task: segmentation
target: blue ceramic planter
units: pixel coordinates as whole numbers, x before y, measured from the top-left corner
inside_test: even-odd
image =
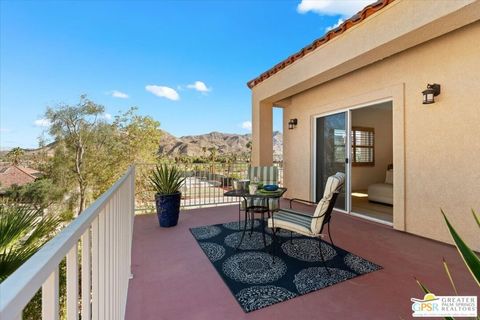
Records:
[[[158,220],[161,227],[172,227],[177,225],[179,217],[180,205],[181,194],[182,193],[178,192],[173,194],[165,195],[156,194],[155,197],[156,207]]]

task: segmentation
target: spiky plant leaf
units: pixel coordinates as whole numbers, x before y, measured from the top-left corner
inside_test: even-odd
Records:
[[[47,215],[43,215],[42,210],[36,210],[26,206],[18,205],[0,205],[0,283],[35,253],[54,233],[60,225],[60,219]]]
[[[153,169],[149,178],[150,183],[154,190],[159,194],[164,195],[173,194],[179,191],[181,186],[185,180],[182,173],[174,166],[168,166],[167,164],[164,164],[157,166]]]
[[[432,292],[422,284],[419,280],[415,278],[415,280],[425,294],[430,293]],[[449,320],[456,320],[452,317],[444,317],[444,319]]]
[[[472,208],[472,212],[474,219],[479,227],[480,229],[480,218]]]
[[[419,280],[415,278],[415,280],[425,294],[430,293],[432,292],[422,284]]]
[[[454,291],[457,296],[458,294],[458,292],[453,280],[452,276],[447,263],[444,257],[443,260],[443,265],[446,273],[448,277]]]
[[[444,218],[450,233],[460,254],[466,265],[468,269],[479,286],[480,286],[480,260],[478,256],[469,248],[450,223],[443,210],[441,210],[442,214]]]

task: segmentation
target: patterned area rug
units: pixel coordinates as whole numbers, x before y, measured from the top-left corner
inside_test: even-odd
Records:
[[[305,237],[299,234],[293,233],[293,237],[290,241],[290,232],[281,231],[277,233],[277,238],[274,262],[270,250],[273,243],[271,231],[267,228],[266,237],[267,248],[264,247],[260,221],[254,220],[253,233],[247,231],[240,247],[236,249],[242,234],[237,221],[228,223],[189,229],[204,252],[225,282],[245,312],[249,312],[275,304],[314,291],[336,284],[355,277],[381,269],[380,266],[337,247],[332,246],[326,242],[321,241],[321,249],[327,265],[330,271],[330,276],[323,266],[321,261],[318,240]]]

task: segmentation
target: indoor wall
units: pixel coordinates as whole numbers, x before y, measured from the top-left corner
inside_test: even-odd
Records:
[[[392,116],[392,102],[386,102],[378,105],[356,109],[351,112],[352,127],[363,127],[374,128],[375,132],[375,166],[352,166],[351,181],[351,191],[364,191],[368,189],[368,186],[375,183],[384,182],[385,178],[385,173],[388,165],[393,163],[393,148],[392,141],[393,137]]]

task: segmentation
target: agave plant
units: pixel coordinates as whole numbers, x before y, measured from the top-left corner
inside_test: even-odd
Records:
[[[185,180],[182,174],[176,167],[167,165],[166,163],[161,165],[157,166],[152,171],[149,180],[151,185],[158,194],[162,195],[166,195],[173,194],[179,192],[181,186]]]
[[[450,233],[454,241],[455,245],[467,268],[476,283],[480,288],[480,259],[459,235],[448,219],[445,213],[441,210],[444,219]],[[443,259],[443,265],[448,278],[456,295],[458,295],[458,292],[454,282],[449,268],[447,263],[445,259]],[[423,284],[419,280],[415,279],[417,283],[425,294],[431,293],[429,289]],[[473,209],[472,211],[473,217],[478,227],[480,228],[480,219]],[[445,319],[450,320],[455,318],[449,317],[445,317]],[[480,320],[480,315],[476,319]]]
[[[58,218],[47,215],[42,215],[42,210],[33,209],[29,207],[12,204],[0,204],[0,283],[4,280],[27,260],[52,236],[59,226],[60,222]]]

